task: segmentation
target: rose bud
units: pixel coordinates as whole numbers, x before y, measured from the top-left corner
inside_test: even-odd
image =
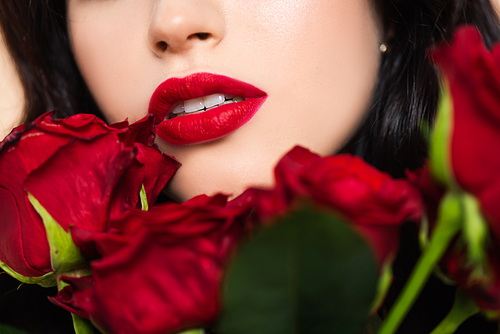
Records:
[[[448,217],[450,229],[454,228],[456,238],[451,243],[443,260],[446,273],[483,308],[496,311],[500,311],[500,267],[498,263],[500,232],[500,173],[500,155],[495,152],[500,146],[500,45],[494,46],[490,52],[484,47],[479,31],[474,27],[462,27],[457,31],[451,44],[443,44],[432,50],[431,57],[441,70],[444,78],[442,95],[434,128],[431,137],[429,162],[424,171],[415,180],[419,183],[426,198],[430,221],[434,225]],[[456,213],[444,208],[445,198],[452,198],[456,203]]]

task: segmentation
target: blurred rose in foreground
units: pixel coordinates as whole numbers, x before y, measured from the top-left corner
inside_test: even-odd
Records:
[[[263,221],[267,221],[293,208],[301,200],[309,200],[323,208],[332,212],[347,222],[366,239],[371,246],[380,265],[393,256],[397,250],[399,242],[399,227],[406,221],[420,221],[423,209],[423,205],[419,191],[404,180],[394,180],[391,176],[376,169],[357,157],[348,155],[321,157],[301,147],[294,147],[278,164],[275,171],[276,185],[272,190],[250,189],[234,201],[252,202],[256,209],[257,216]]]
[[[433,222],[437,218],[438,205],[441,196],[451,196],[458,204],[456,214],[442,209],[442,216],[454,217],[460,233],[449,249],[444,260],[447,272],[483,309],[500,311],[500,247],[500,104],[500,46],[494,46],[490,52],[485,48],[478,30],[473,27],[463,27],[457,31],[451,45],[441,45],[432,51],[431,56],[442,71],[445,81],[445,85],[431,143],[430,161],[426,169],[417,180],[427,197],[430,221]]]
[[[181,204],[169,203],[156,206],[149,211],[132,210],[120,218],[111,222],[110,230],[105,233],[92,233],[87,230],[74,229],[74,240],[85,249],[94,249],[101,258],[92,262],[92,277],[76,278],[64,278],[70,284],[52,301],[78,315],[89,318],[107,333],[175,333],[185,329],[209,325],[215,320],[220,308],[220,296],[222,279],[226,265],[242,236],[248,233],[244,222],[250,211],[248,206],[227,206],[226,196],[209,197],[202,195]]]

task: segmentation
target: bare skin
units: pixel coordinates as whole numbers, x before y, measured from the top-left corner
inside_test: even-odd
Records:
[[[369,0],[251,0],[122,0],[110,1],[68,0],[68,25],[75,57],[86,82],[108,121],[136,120],[147,114],[150,97],[157,86],[168,78],[181,77],[198,72],[208,72],[228,76],[251,84],[269,94],[267,100],[254,117],[245,125],[223,138],[194,145],[173,145],[157,139],[157,144],[165,152],[176,157],[183,165],[169,185],[169,194],[180,202],[202,193],[211,194],[219,192],[235,195],[250,186],[273,184],[272,170],[277,161],[294,146],[299,144],[321,154],[332,154],[344,144],[360,124],[368,109],[376,79],[380,59],[381,27]]]
[[[500,17],[500,0],[492,0],[492,3],[498,14]]]
[[[0,30],[0,141],[10,132],[12,128],[22,123],[23,119],[24,98],[21,83],[16,71],[14,63],[9,54]]]

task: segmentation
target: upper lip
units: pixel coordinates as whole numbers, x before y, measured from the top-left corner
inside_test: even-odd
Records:
[[[246,99],[266,96],[267,94],[261,90],[247,83],[225,76],[203,72],[198,72],[182,78],[175,77],[168,79],[159,85],[154,92],[150,100],[149,111],[155,115],[155,123],[159,123],[165,119],[168,115],[173,106],[179,102],[202,97],[218,93],[227,95],[238,96]]]

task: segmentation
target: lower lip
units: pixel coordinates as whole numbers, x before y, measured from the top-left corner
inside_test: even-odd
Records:
[[[203,112],[180,116],[170,119],[164,120],[156,126],[156,134],[162,139],[169,143],[177,145],[183,145],[194,144],[221,138],[231,133],[239,128],[249,121],[256,113],[265,101],[267,96],[255,98],[248,98],[241,102],[233,103],[220,106]]]

